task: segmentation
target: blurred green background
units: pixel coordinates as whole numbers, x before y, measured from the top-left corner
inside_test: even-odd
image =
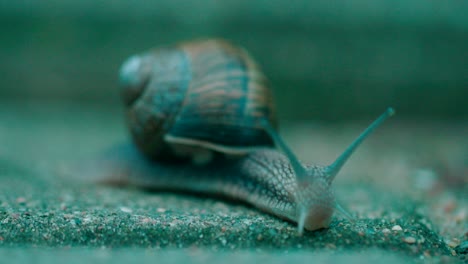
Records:
[[[113,110],[121,107],[116,83],[118,67],[126,57],[152,47],[200,37],[222,37],[247,48],[260,64],[272,82],[280,118],[294,120],[310,119],[332,121],[375,117],[388,106],[396,107],[400,118],[467,120],[468,114],[468,1],[412,0],[394,0],[282,1],[276,0],[254,1],[243,0],[229,1],[178,1],[170,0],[148,1],[43,0],[39,1],[1,1],[0,6],[0,102],[12,101],[21,104],[36,102],[93,103]]]

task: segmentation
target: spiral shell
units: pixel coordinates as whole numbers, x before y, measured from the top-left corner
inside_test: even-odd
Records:
[[[222,40],[203,40],[183,43],[173,46],[158,48],[142,54],[130,57],[122,66],[120,73],[120,82],[122,89],[122,95],[125,102],[128,126],[138,148],[149,157],[155,159],[179,157],[196,155],[203,149],[229,154],[243,154],[254,148],[265,146],[274,146],[272,141],[260,124],[260,119],[266,119],[276,128],[276,120],[272,97],[268,81],[251,57],[242,49]]]

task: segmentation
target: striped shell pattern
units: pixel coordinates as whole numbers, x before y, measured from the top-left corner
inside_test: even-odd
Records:
[[[181,149],[185,148],[187,152],[202,148],[230,154],[243,154],[254,148],[273,145],[272,141],[260,125],[260,119],[265,118],[276,128],[276,121],[272,97],[267,80],[251,57],[242,49],[222,40],[205,40],[183,43],[173,46],[158,48],[129,58],[123,65],[120,72],[120,81],[123,96],[126,106],[127,120],[134,141],[141,151],[151,158],[172,158],[179,155]]]

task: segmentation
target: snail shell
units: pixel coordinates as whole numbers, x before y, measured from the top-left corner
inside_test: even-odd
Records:
[[[229,154],[244,154],[258,147],[273,146],[273,142],[260,125],[260,119],[266,119],[276,128],[276,121],[272,97],[267,80],[253,60],[246,51],[222,40],[202,40],[166,47],[158,48],[129,58],[123,65],[120,72],[120,82],[122,89],[122,94],[126,107],[127,120],[134,142],[144,154],[152,159],[172,159],[179,157],[202,155],[206,149]]]

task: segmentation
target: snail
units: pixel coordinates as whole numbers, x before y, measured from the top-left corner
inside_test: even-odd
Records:
[[[308,165],[300,162],[276,131],[276,120],[272,97],[267,80],[249,54],[240,48],[221,40],[202,40],[157,49],[128,58],[121,67],[120,81],[127,114],[127,121],[134,144],[129,143],[112,150],[98,163],[109,182],[160,190],[169,190],[216,195],[243,201],[263,211],[297,224],[299,235],[304,229],[313,230],[328,227],[335,209],[347,214],[336,202],[331,186],[334,178],[351,155],[367,136],[395,112],[390,107],[378,118],[329,166]]]

